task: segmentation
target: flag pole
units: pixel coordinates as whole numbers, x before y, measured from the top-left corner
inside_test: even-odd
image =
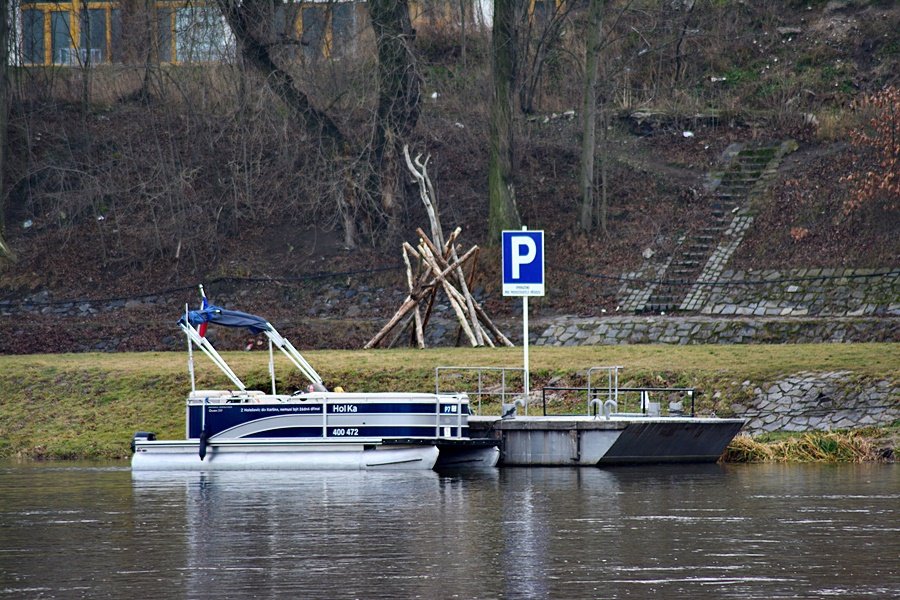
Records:
[[[194,364],[193,357],[192,342],[189,336],[186,336],[188,349],[188,357],[189,355],[188,363],[191,385],[191,391],[196,392]],[[185,305],[185,323],[188,323],[189,311],[187,302]]]

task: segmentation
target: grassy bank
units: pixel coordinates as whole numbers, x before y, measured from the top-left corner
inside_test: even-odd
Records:
[[[153,430],[162,438],[183,438],[184,398],[189,386],[184,353],[137,353],[0,356],[0,458],[126,458],[131,435],[137,430]],[[531,356],[532,388],[537,389],[548,382],[583,384],[576,372],[594,365],[621,365],[625,369],[619,385],[689,385],[699,389],[698,411],[726,415],[742,380],[762,384],[780,376],[805,371],[850,371],[857,381],[896,377],[900,369],[900,345],[896,344],[808,345],[690,346],[612,346],[534,349]],[[459,349],[352,351],[312,351],[305,353],[329,385],[339,385],[348,391],[429,391],[434,389],[434,367],[442,365],[491,366],[521,366],[521,348],[509,349]],[[267,389],[267,354],[260,352],[224,353],[224,357],[249,386]],[[228,387],[227,381],[202,356],[197,359],[198,388]],[[276,366],[279,388],[289,390],[304,387],[304,381],[281,359]]]

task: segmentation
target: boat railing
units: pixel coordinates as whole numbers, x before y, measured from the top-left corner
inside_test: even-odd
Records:
[[[483,415],[483,404],[499,403],[500,408],[524,397],[524,369],[509,367],[472,367],[443,366],[435,368],[435,394],[455,392],[468,394],[469,404],[475,415]]]
[[[548,412],[548,404],[566,401],[580,403],[579,397],[586,400],[587,411],[590,416],[601,416],[608,417],[612,415],[625,416],[695,416],[695,388],[671,387],[617,387],[614,394],[604,388],[548,386],[541,389],[542,409],[543,415],[563,413]]]

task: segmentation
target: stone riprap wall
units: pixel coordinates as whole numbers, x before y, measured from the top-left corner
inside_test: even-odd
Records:
[[[733,403],[731,407],[736,416],[749,419],[743,431],[752,435],[777,431],[796,432],[818,430],[855,429],[865,427],[890,425],[900,419],[900,381],[856,379],[850,372],[827,372],[823,373],[798,373],[776,381],[766,386],[754,387],[747,401]],[[744,388],[752,388],[751,382],[743,382]]]
[[[706,301],[701,305],[690,307],[704,314],[727,316],[840,316],[850,317],[871,316],[900,316],[900,269],[796,269],[781,271],[724,271],[716,281],[716,285],[704,286],[707,292]]]
[[[900,342],[900,318],[856,317],[809,318],[787,317],[718,318],[697,316],[689,317],[663,317],[619,316],[602,318],[586,318],[568,317],[556,319],[547,325],[531,339],[536,345],[561,346],[656,343],[679,344],[781,343],[844,342]]]

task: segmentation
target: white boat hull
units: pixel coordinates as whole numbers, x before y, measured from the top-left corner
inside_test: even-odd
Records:
[[[137,442],[131,465],[133,471],[311,470],[429,470],[433,468],[439,454],[438,448],[431,445],[402,446],[348,443],[337,444],[272,441],[259,440],[247,441],[211,442],[207,447],[205,456],[201,461],[199,441],[153,441]]]
[[[491,446],[489,447],[481,447],[457,449],[458,448],[442,448],[436,464],[436,469],[487,468],[491,468],[496,466],[500,457],[500,452],[498,446]]]

